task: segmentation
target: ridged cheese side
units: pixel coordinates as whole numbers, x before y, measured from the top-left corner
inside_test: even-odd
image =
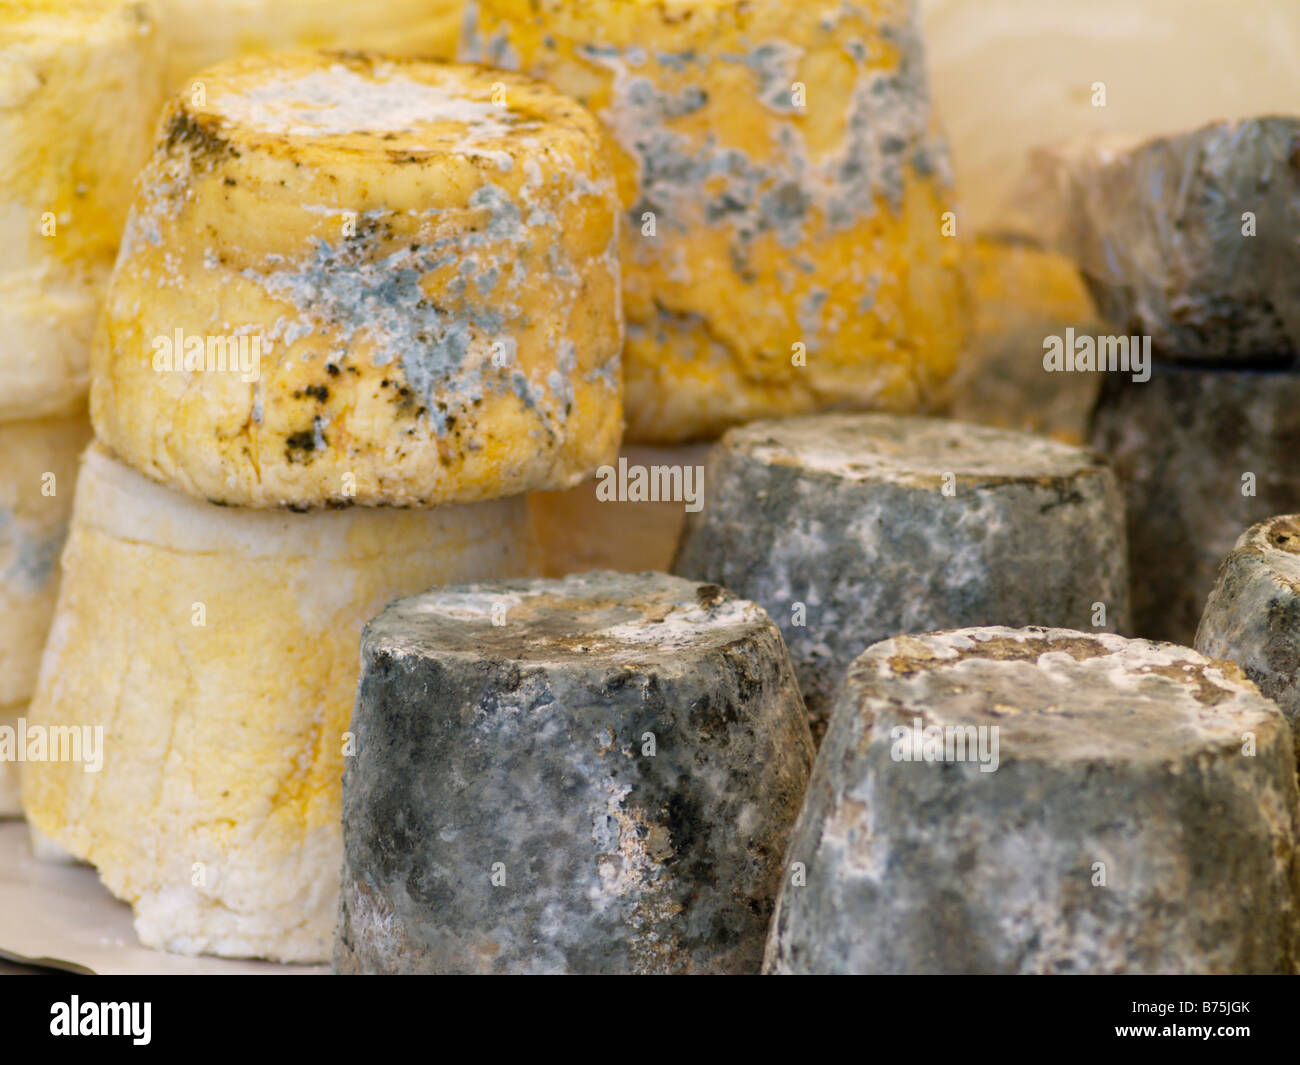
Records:
[[[11,725],[23,714],[36,685],[42,650],[53,616],[59,581],[59,555],[65,539],[76,479],[77,457],[91,436],[89,423],[84,411],[72,416],[0,424],[0,726]],[[17,764],[0,760],[0,817],[19,815]]]
[[[148,157],[152,128],[163,99],[157,36],[146,4],[119,0],[25,0],[0,6],[0,247],[0,419],[31,418],[70,411],[85,400],[90,341],[129,206],[135,174]]]
[[[108,889],[133,905],[142,943],[171,951],[303,961],[324,961],[332,941],[340,860],[340,779],[358,666],[357,645],[362,624],[392,600],[442,583],[528,574],[532,564],[526,505],[522,498],[422,511],[363,508],[302,514],[220,507],[179,496],[128,469],[94,445],[83,461],[56,616],[28,717],[32,725],[102,725],[105,763],[97,774],[70,763],[25,763],[22,800],[31,824],[61,846],[95,865]]]
[[[462,16],[463,0],[367,0],[363,3],[348,3],[337,0],[152,0],[167,47],[167,85],[175,90],[185,88],[196,71],[233,57],[289,48],[340,48],[375,51],[395,55],[449,59],[454,57]]]
[[[126,231],[95,353],[91,409],[98,436],[135,468],[188,494],[240,506],[340,503],[420,505],[470,501],[575,483],[615,452],[621,430],[619,359],[622,337],[617,248],[617,199],[595,120],[567,98],[528,78],[470,67],[339,54],[305,53],[234,61],[204,73],[205,104],[182,93],[169,104]],[[234,372],[160,372],[158,338],[259,337],[263,352],[256,381]]]
[[[623,253],[628,340],[624,359],[629,440],[668,443],[715,436],[728,426],[748,419],[841,406],[906,410],[926,406],[955,364],[968,319],[957,242],[942,233],[943,213],[955,210],[945,149],[931,114],[919,26],[911,0],[780,2],[776,0],[470,0],[462,55],[541,76],[595,111],[608,131],[625,214]]]

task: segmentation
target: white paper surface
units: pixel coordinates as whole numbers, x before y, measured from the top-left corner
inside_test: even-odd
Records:
[[[112,897],[89,866],[52,864],[38,861],[32,854],[24,821],[0,821],[0,951],[24,959],[60,959],[101,974],[325,974],[328,966],[281,965],[276,963],[188,957],[149,950],[141,946],[133,931],[130,906]]]

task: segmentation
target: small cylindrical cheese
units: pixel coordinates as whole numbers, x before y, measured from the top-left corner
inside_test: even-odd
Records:
[[[1127,376],[1107,374],[1092,422],[1091,445],[1113,465],[1125,493],[1132,585],[1134,635],[1191,645],[1220,561],[1232,550],[1241,530],[1276,514],[1300,512],[1300,471],[1295,462],[1300,434],[1300,373],[1187,367],[1156,361],[1149,381],[1135,382]]]
[[[1278,704],[1296,732],[1300,713],[1300,515],[1278,515],[1245,531],[1220,567],[1197,629],[1195,647],[1204,655],[1236,662],[1267,696]]]
[[[765,606],[780,627],[797,669],[816,735],[820,739],[834,692],[850,662],[870,644],[900,633],[983,624],[1039,624],[1123,630],[1127,622],[1128,597],[1122,503],[1115,477],[1094,455],[1045,438],[942,420],[883,415],[834,414],[756,423],[729,432],[711,454],[705,472],[705,510],[688,517],[674,571],[692,579],[714,581]]]
[[[91,435],[84,411],[70,417],[0,423],[0,728],[16,729],[36,685],[42,650],[52,620],[58,589],[59,559],[72,506],[78,456]],[[0,817],[19,816],[17,751],[0,743]]]
[[[234,56],[297,47],[322,47],[370,50],[396,55],[453,58],[460,32],[462,0],[367,0],[363,5],[339,3],[335,0],[151,0],[166,45],[167,87],[178,90],[191,88],[196,72]]]
[[[931,112],[920,28],[913,0],[845,4],[837,0],[675,0],[670,4],[595,0],[469,0],[464,56],[539,75],[591,108],[607,128],[624,211],[623,260],[628,336],[625,358],[629,439],[650,444],[710,439],[739,422],[834,407],[912,410],[934,403],[937,386],[954,367],[970,319],[959,262],[958,223],[946,151]]]
[[[159,45],[149,5],[127,0],[25,0],[0,6],[0,248],[0,421],[67,413],[84,403],[92,335],[132,194],[132,181],[147,158],[162,93]]]
[[[542,558],[542,575],[555,578],[600,568],[628,572],[670,569],[686,514],[698,511],[703,505],[703,472],[708,445],[696,444],[671,447],[625,445],[617,461],[600,466],[593,477],[566,491],[530,494],[529,501]]]
[[[765,971],[773,973],[1291,973],[1297,967],[1300,815],[1290,729],[1280,711],[1230,662],[1211,661],[1184,647],[1060,629],[977,628],[890,639],[856,659],[836,706],[786,858],[786,871],[765,957]]]
[[[362,673],[352,722],[358,746],[344,773],[344,878],[335,968],[344,973],[757,973],[786,840],[806,784],[813,753],[798,691],[778,632],[761,608],[718,589],[658,574],[595,573],[553,580],[448,586],[395,604],[367,625],[362,643]]]
[[[140,182],[95,352],[91,410],[97,433],[123,460],[152,477],[197,497],[246,507],[340,503],[419,505],[473,501],[537,489],[570,487],[615,455],[621,431],[616,193],[594,118],[550,88],[521,76],[461,66],[343,54],[310,53],[236,60],[205,71],[202,102],[184,92],[169,103],[160,125],[160,143]]]
[[[23,806],[32,825],[77,857],[93,862],[107,887],[134,907],[136,931],[144,945],[179,952],[310,962],[327,959],[336,915],[340,852],[339,787],[344,760],[353,749],[348,723],[357,675],[356,644],[363,622],[391,600],[443,582],[531,572],[526,503],[520,498],[423,510],[355,508],[302,514],[219,507],[170,492],[111,458],[96,444],[84,457],[64,560],[64,577],[36,694],[28,711],[27,731],[60,727],[81,744],[80,760],[28,760],[22,765]]]
[[[1294,238],[1300,218],[1300,117],[1276,116],[1217,122],[1195,130],[1136,143],[1124,141],[1085,142],[1043,156],[1046,169],[1065,195],[1050,204],[1059,218],[1062,244],[1076,259],[1102,314],[1119,333],[1148,337],[1157,356],[1185,362],[1252,364],[1295,363],[1300,357],[1300,246]]]

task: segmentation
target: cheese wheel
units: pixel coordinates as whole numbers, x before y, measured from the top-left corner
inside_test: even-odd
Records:
[[[183,94],[169,103],[127,227],[95,353],[91,409],[97,433],[122,459],[145,474],[202,499],[247,506],[341,503],[417,505],[475,501],[534,489],[568,487],[615,455],[621,430],[616,196],[595,121],[572,101],[522,76],[441,64],[342,54],[306,53],[237,60],[204,72],[204,104]]]
[[[1300,815],[1290,729],[1278,709],[1231,662],[1211,661],[1187,648],[1060,629],[992,627],[898,637],[876,645],[856,659],[836,706],[786,857],[786,873],[768,939],[764,969],[770,973],[1294,973],[1300,956],[1296,911],[1300,882],[1296,841]]]
[[[1300,514],[1278,515],[1245,531],[1219,568],[1217,579],[1207,601],[1195,638],[1196,649],[1207,656],[1231,660],[1240,666],[1266,697],[1273,699],[1286,716],[1294,733],[1300,740]]]
[[[623,258],[628,337],[625,358],[629,439],[652,444],[711,438],[741,420],[838,406],[909,410],[934,402],[934,390],[955,365],[968,318],[958,245],[943,217],[953,204],[946,151],[931,115],[920,32],[912,0],[812,0],[794,5],[780,0],[541,0],[470,0],[462,55],[539,74],[595,111],[608,131],[625,214]]]
[[[0,7],[0,245],[5,249],[0,265],[0,421],[70,412],[85,400],[91,339],[131,198],[131,181],[148,156],[153,124],[162,99],[157,37],[146,5],[119,0],[25,0]]]
[[[1087,138],[1035,155],[1036,177],[1048,191],[1032,200],[1050,218],[1044,228],[1076,260],[1101,313],[1119,333],[1148,336],[1158,358],[1212,365],[1300,364],[1300,247],[1294,237],[1300,222],[1300,117],[1281,115],[1214,123],[1194,130],[1137,142],[1130,138]]]
[[[673,571],[691,579],[713,581],[761,604],[775,619],[791,651],[817,740],[822,736],[836,690],[853,659],[868,645],[900,633],[989,624],[1125,628],[1129,617],[1123,503],[1116,477],[1095,455],[1048,439],[945,420],[877,414],[827,414],[759,423],[731,430],[714,449],[706,466],[704,510],[688,516]]]
[[[460,29],[463,0],[366,0],[365,5],[345,4],[332,0],[151,0],[167,47],[166,65],[167,85],[175,90],[188,86],[190,77],[201,69],[235,56],[294,47],[322,47],[373,50],[395,55],[453,58]]]
[[[344,775],[344,871],[335,967],[345,973],[757,973],[785,845],[806,786],[813,753],[795,680],[778,631],[761,608],[718,589],[659,574],[597,572],[563,579],[451,586],[395,603],[365,627],[354,723],[358,748]]]
[[[73,416],[32,421],[0,423],[0,727],[16,727],[36,684],[42,649],[52,619],[58,589],[59,555],[64,541],[76,477],[77,457],[91,435],[85,412]],[[19,815],[17,763],[0,755],[0,817]]]
[[[134,906],[136,931],[144,945],[180,952],[312,962],[327,959],[335,920],[340,859],[339,790],[357,670],[357,643],[362,623],[392,599],[453,579],[478,579],[530,572],[526,506],[522,498],[425,511],[360,508],[302,514],[217,507],[173,493],[124,466],[95,444],[84,457],[64,563],[64,580],[27,727],[102,726],[102,768],[92,773],[88,762],[28,761],[23,764],[23,806],[32,825],[73,854],[94,864],[108,889]]]
[[[1133,634],[1191,645],[1221,562],[1232,550],[1243,529],[1277,514],[1300,512],[1300,471],[1295,462],[1300,432],[1300,372],[1271,372],[1185,366],[1154,360],[1150,380],[1136,383],[1127,375],[1105,374],[1091,429],[1091,447],[1106,457],[1118,476],[1124,492],[1132,588]]]
[[[625,446],[616,463],[599,467],[596,476],[567,491],[532,493],[528,498],[542,559],[542,574],[550,578],[604,568],[623,572],[666,571],[673,561],[685,516],[703,505],[703,474],[708,445],[696,444],[673,447]]]

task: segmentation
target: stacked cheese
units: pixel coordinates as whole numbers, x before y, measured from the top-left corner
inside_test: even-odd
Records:
[[[35,685],[39,656],[57,595],[58,557],[72,500],[76,455],[89,436],[85,407],[90,340],[129,204],[131,180],[148,152],[150,131],[161,99],[157,37],[145,6],[120,0],[25,1],[0,8],[0,242],[5,250],[0,269],[0,727],[14,728]],[[0,817],[18,814],[16,767],[6,754],[0,764]]]
[[[396,55],[452,58],[460,28],[463,0],[368,0],[362,5],[340,3],[336,0],[152,0],[167,44],[166,84],[173,89],[189,88],[189,78],[201,69],[236,56],[294,47],[367,49]]]
[[[205,101],[184,93],[164,109],[155,156],[143,172],[95,350],[91,413],[100,442],[87,455],[65,559],[67,575],[31,716],[40,724],[103,726],[104,768],[32,762],[24,775],[24,802],[34,827],[97,867],[109,888],[134,904],[141,940],[166,950],[323,961],[333,934],[339,871],[339,792],[362,622],[392,598],[452,580],[527,575],[533,564],[525,491],[568,487],[616,455],[621,427],[616,193],[595,121],[574,103],[530,79],[435,63],[322,53],[241,59],[204,71]]]

